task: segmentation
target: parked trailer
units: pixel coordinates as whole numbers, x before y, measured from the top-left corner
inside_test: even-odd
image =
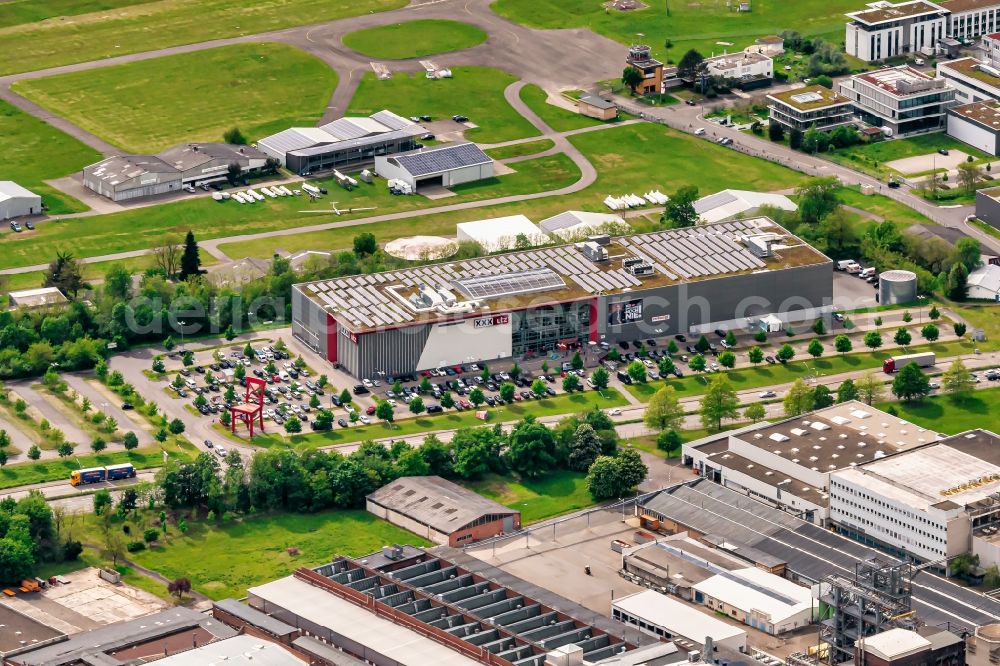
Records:
[[[70,483],[74,486],[102,482],[106,480],[106,469],[103,467],[89,468],[72,471],[70,478]]]
[[[132,463],[124,463],[122,464],[111,465],[106,467],[107,479],[110,481],[132,478],[136,477],[136,471]]]
[[[935,353],[931,352],[896,356],[888,358],[883,361],[883,372],[887,374],[891,374],[900,370],[905,366],[911,364],[915,364],[922,368],[931,367],[935,365],[936,360]]]
[[[137,475],[133,464],[129,463],[124,463],[103,467],[89,468],[73,471],[70,477],[70,483],[74,486],[133,478]]]
[[[307,183],[303,183],[302,190],[312,196],[317,197],[321,195],[319,188]]]

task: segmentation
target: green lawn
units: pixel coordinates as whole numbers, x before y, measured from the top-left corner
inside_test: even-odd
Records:
[[[730,370],[725,373],[734,389],[739,391],[792,382],[800,378],[819,377],[866,369],[880,371],[882,361],[890,356],[905,352],[898,349],[876,352],[861,352],[844,355],[831,355],[815,359],[792,361],[783,365],[767,365]],[[674,387],[680,397],[688,397],[700,395],[704,393],[712,373],[696,374],[685,369],[684,378],[666,380],[667,384]],[[965,340],[912,346],[905,353],[916,353],[924,351],[933,351],[940,357],[972,353],[973,345]],[[663,380],[642,384],[634,384],[626,387],[629,392],[644,402],[664,384]],[[745,360],[745,354],[740,353],[741,360]]]
[[[537,479],[516,481],[508,477],[491,474],[480,480],[461,483],[465,486],[484,496],[510,508],[520,510],[523,525],[591,506],[594,502],[587,489],[585,473],[566,471],[557,471]]]
[[[296,48],[281,44],[267,43],[232,46],[129,63],[111,67],[18,82],[13,88],[20,94],[124,150],[150,154],[178,144],[194,141],[221,141],[224,131],[236,125],[252,140],[293,126],[313,126],[325,110],[337,82],[337,74],[320,60]]]
[[[476,418],[474,410],[456,411],[452,410],[436,415],[426,415],[415,418],[398,418],[391,426],[379,421],[366,426],[351,427],[346,429],[335,426],[334,430],[326,432],[313,432],[286,437],[279,434],[270,434],[254,438],[253,445],[266,447],[290,444],[294,446],[321,447],[353,443],[362,441],[478,426],[486,424],[520,420],[526,416],[542,417],[583,412],[595,408],[608,408],[625,406],[629,402],[615,389],[609,389],[601,394],[593,391],[571,394],[561,394],[545,400],[519,402],[495,408],[484,407],[490,414],[489,421],[484,422]],[[274,425],[269,424],[273,433]],[[343,414],[338,411],[337,417]]]
[[[626,45],[645,43],[653,47],[654,56],[669,62],[678,61],[689,48],[696,48],[705,56],[722,53],[723,49],[733,52],[753,43],[755,38],[793,28],[808,36],[821,35],[838,45],[843,39],[844,12],[863,9],[864,0],[796,0],[792,1],[754,0],[751,12],[737,13],[730,8],[732,4],[721,0],[694,2],[645,2],[649,6],[646,10],[623,12],[612,10],[606,11],[601,1],[594,0],[498,0],[491,7],[499,14],[516,22],[539,28],[588,28]],[[664,48],[668,39],[672,44],[670,48]],[[732,46],[722,45],[721,41],[730,42]]]
[[[804,176],[785,167],[739,153],[693,136],[656,125],[645,123],[614,127],[570,137],[571,142],[581,149],[598,171],[598,181],[577,194],[537,199],[531,202],[531,218],[540,219],[571,209],[607,212],[601,201],[610,193],[641,193],[658,188],[667,194],[684,185],[697,185],[703,195],[728,188],[770,191],[797,186],[806,180]],[[475,210],[429,215],[419,218],[420,233],[452,235],[457,223],[475,219],[517,214],[525,211],[524,203],[511,203],[480,208]],[[351,239],[360,229],[345,227],[281,237],[279,246],[291,252],[312,248],[349,248]],[[221,245],[221,249],[232,257],[253,256],[270,256],[275,245],[274,239]],[[363,231],[374,233],[380,241],[414,233],[411,219],[403,229],[398,221],[365,225]],[[638,217],[628,221],[638,231],[651,230]],[[520,171],[536,161],[532,160],[512,165]],[[691,163],[699,164],[700,169],[688,169]],[[439,203],[453,203],[453,198]]]
[[[133,5],[146,3],[154,0],[12,0],[4,4],[3,10],[0,14],[0,28],[29,23],[40,22],[52,18],[73,16],[98,11],[105,12]]]
[[[402,116],[431,115],[434,119],[447,118],[457,114],[467,115],[478,127],[464,132],[466,139],[482,143],[496,143],[539,135],[538,131],[512,108],[503,97],[504,88],[517,80],[514,76],[497,69],[482,67],[453,67],[453,79],[427,80],[422,73],[394,73],[390,80],[379,81],[372,72],[366,73],[348,109],[348,114],[367,115],[387,107]]]
[[[885,166],[885,163],[899,159],[935,153],[940,149],[959,150],[973,156],[977,161],[989,159],[989,155],[943,133],[934,133],[899,139],[859,144],[852,147],[833,151],[825,155],[830,160],[860,171],[866,172],[881,177],[897,172]]]
[[[375,58],[393,60],[409,59],[450,52],[473,47],[486,41],[489,36],[477,27],[467,23],[449,20],[432,19],[410,21],[367,29],[346,34],[342,40],[345,46],[361,54]]]
[[[83,279],[91,281],[102,280],[108,269],[114,266],[121,265],[136,274],[154,266],[155,260],[151,255],[119,260],[88,263],[82,265]],[[0,276],[0,292],[7,290],[11,291],[36,288],[42,286],[44,279],[45,271],[33,271],[29,272]],[[202,269],[217,263],[213,257],[206,253],[202,253]]]
[[[302,566],[314,566],[330,561],[335,555],[360,556],[379,550],[383,545],[397,543],[419,546],[431,545],[428,541],[379,519],[364,511],[343,510],[308,514],[280,514],[227,523],[192,522],[186,535],[180,536],[174,529],[165,545],[129,555],[130,560],[160,573],[169,579],[184,576],[192,581],[194,589],[214,599],[244,597],[248,588],[287,575]],[[289,556],[287,548],[298,548],[298,556]]]
[[[895,200],[881,194],[862,195],[856,186],[838,188],[837,197],[846,205],[861,209],[873,214],[902,225],[917,224],[936,224],[935,222],[909,207]]]
[[[408,4],[403,0],[367,0],[363,2],[348,0],[283,0],[279,2],[244,2],[240,0],[162,0],[122,7],[113,12],[103,11],[103,7],[127,4],[113,0],[104,0],[100,3],[87,0],[72,0],[59,3],[59,13],[64,13],[62,4],[69,4],[68,13],[74,13],[76,7],[99,10],[77,16],[71,20],[53,20],[28,23],[0,29],[0,40],[3,44],[3,57],[0,61],[0,74],[31,71],[77,62],[84,62],[183,44],[192,44],[215,39],[260,33],[292,26],[317,23],[398,8]],[[52,1],[34,0],[37,4],[49,6],[56,4]]]
[[[541,139],[539,140],[526,142],[503,147],[489,149],[485,151],[490,157],[496,160],[500,160],[531,155],[553,148],[555,144],[551,139]]]
[[[604,124],[604,121],[584,116],[546,102],[548,95],[540,86],[529,84],[522,88],[519,95],[521,100],[547,124],[554,130],[561,132]]]
[[[999,240],[1000,240],[1000,230],[978,219],[970,221],[973,225],[985,233]]]
[[[878,406],[883,410],[891,406],[895,408],[900,417],[926,428],[951,435],[971,429],[984,428],[996,430],[997,414],[1000,414],[1000,387],[976,391],[964,399],[946,395],[933,396],[918,402],[885,403]]]
[[[696,185],[703,196],[727,188],[739,188],[764,191],[771,191],[798,186],[805,179],[801,174],[771,162],[745,155],[697,137],[649,123],[642,123],[619,128],[586,133],[570,137],[570,141],[582,151],[598,170],[598,181],[589,189],[591,209],[600,210],[600,202],[609,193],[641,193],[658,188],[668,195],[681,186]]]
[[[0,488],[9,488],[23,485],[62,480],[68,480],[70,473],[74,470],[91,467],[130,462],[139,470],[161,466],[163,462],[162,450],[167,450],[170,455],[176,459],[186,460],[193,457],[193,447],[167,444],[161,450],[160,446],[136,449],[132,452],[118,451],[98,454],[76,455],[70,457],[36,462],[28,462],[5,465],[0,470]],[[76,447],[80,452],[88,450],[86,445],[81,444]]]
[[[0,257],[0,268],[47,263],[53,259],[56,248],[72,250],[77,258],[150,248],[161,244],[165,237],[175,237],[180,243],[186,230],[191,229],[199,240],[318,224],[402,210],[409,210],[564,187],[576,181],[581,174],[569,158],[561,154],[515,164],[516,173],[456,187],[457,196],[441,201],[431,201],[421,196],[398,197],[390,195],[383,180],[371,185],[363,184],[352,192],[342,191],[331,178],[314,182],[330,189],[332,198],[341,208],[374,206],[378,209],[337,216],[305,215],[301,210],[331,210],[326,200],[311,204],[302,197],[286,197],[242,206],[234,201],[219,203],[205,197],[99,216],[52,221],[38,227],[36,232],[19,234],[0,228],[0,239],[6,250]],[[350,247],[352,237],[363,231],[358,228],[345,227],[322,239],[322,245],[311,244],[315,233],[283,237],[280,243],[273,238],[222,247],[235,258],[252,255],[270,258],[277,244],[284,249]],[[395,221],[364,227],[383,241],[412,233],[432,233],[455,234],[455,223],[445,224],[433,218],[413,218],[402,223]],[[461,221],[483,217],[479,212],[464,211]]]
[[[102,158],[99,153],[48,124],[20,110],[4,101],[0,101],[0,152],[3,156],[2,178],[13,180],[41,195],[52,213],[70,213],[88,210],[83,204],[43,183],[43,181],[66,176]]]

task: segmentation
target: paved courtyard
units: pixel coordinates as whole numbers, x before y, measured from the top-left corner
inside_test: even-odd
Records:
[[[936,168],[952,170],[967,160],[968,154],[960,150],[950,150],[948,156],[935,153],[904,158],[884,163],[885,165],[902,173],[908,175],[926,172]]]

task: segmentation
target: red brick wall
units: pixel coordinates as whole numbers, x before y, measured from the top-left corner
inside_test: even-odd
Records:
[[[477,541],[499,535],[503,530],[503,521],[500,520],[456,531],[449,535],[449,546],[454,547],[459,547]],[[514,519],[514,530],[520,529],[520,514],[515,514]],[[472,539],[458,539],[470,535]]]

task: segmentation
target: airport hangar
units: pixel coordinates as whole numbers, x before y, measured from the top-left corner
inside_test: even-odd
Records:
[[[293,334],[328,361],[357,377],[390,376],[452,365],[509,358],[687,333],[691,327],[717,321],[721,327],[743,328],[771,312],[799,312],[805,318],[821,315],[832,301],[832,261],[770,219],[763,217],[568,245],[497,254],[479,258],[293,285],[292,299]]]

